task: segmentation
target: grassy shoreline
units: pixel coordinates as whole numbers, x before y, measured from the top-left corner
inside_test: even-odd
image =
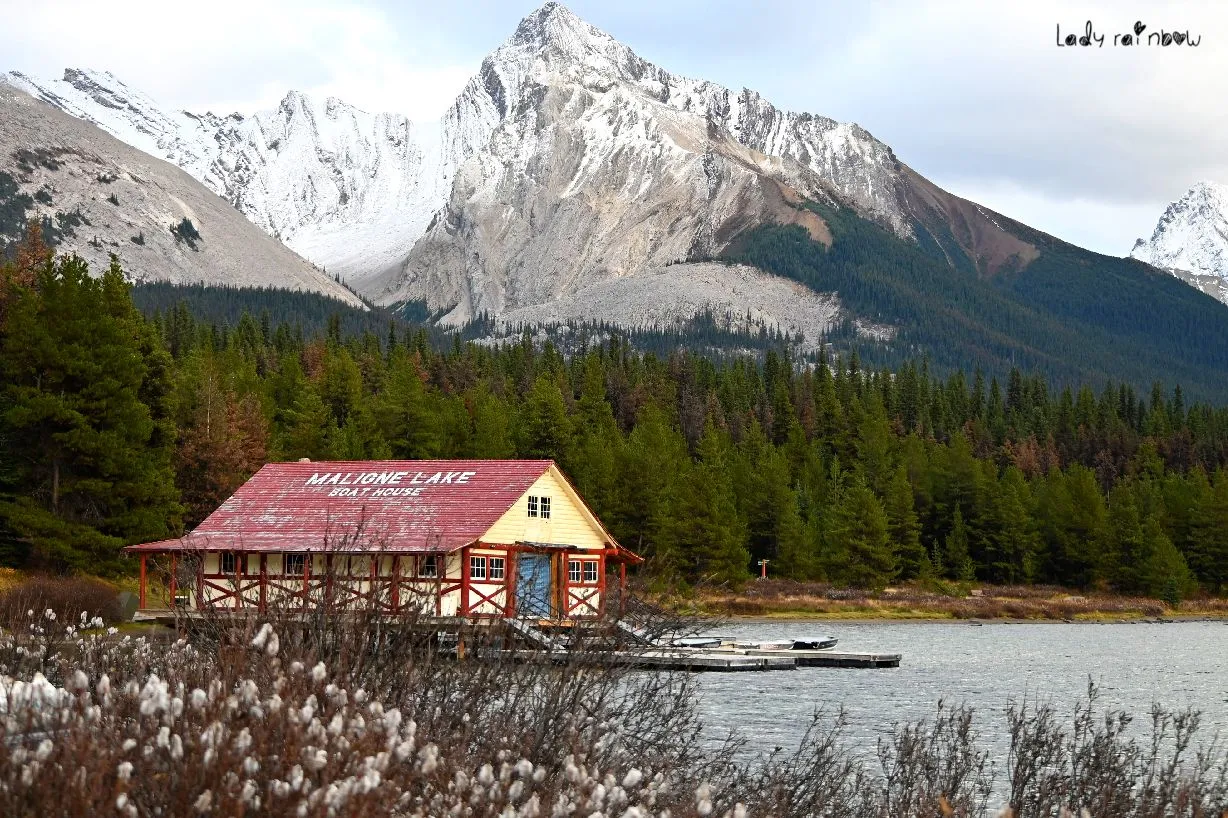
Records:
[[[1016,623],[1050,622],[1057,623],[1165,622],[1170,621],[1228,621],[1228,600],[1210,597],[1186,600],[1174,605],[1161,600],[1117,595],[1103,592],[1083,592],[1052,586],[994,586],[971,583],[936,583],[899,586],[878,591],[841,589],[819,583],[800,583],[781,580],[755,580],[739,590],[703,590],[685,602],[697,612],[740,621],[753,620],[771,621],[794,620],[861,622],[949,622],[960,621]]]

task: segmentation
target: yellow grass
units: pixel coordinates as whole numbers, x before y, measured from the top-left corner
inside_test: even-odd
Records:
[[[1055,587],[978,585],[974,583],[940,583],[927,586],[912,584],[877,591],[841,589],[818,583],[799,583],[780,580],[753,581],[738,591],[722,590],[701,591],[690,602],[704,612],[725,616],[761,619],[866,620],[971,620],[1123,622],[1162,618],[1228,618],[1228,600],[1213,598],[1188,600],[1174,608],[1159,600],[1120,596],[1103,592],[1078,592]]]

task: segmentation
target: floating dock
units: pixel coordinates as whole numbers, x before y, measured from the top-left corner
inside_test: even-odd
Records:
[[[717,649],[671,649],[634,651],[591,651],[576,653],[565,650],[551,651],[505,649],[497,651],[475,651],[475,656],[498,656],[532,662],[546,661],[561,664],[579,663],[696,672],[738,672],[792,670],[803,667],[852,668],[892,668],[900,666],[901,654],[836,652],[828,650],[737,651]]]
[[[422,617],[406,626],[452,636],[445,650],[462,658],[467,652],[457,641],[457,634],[466,629],[483,630],[501,625],[506,628],[520,646],[484,647],[474,645],[473,656],[500,657],[529,662],[585,663],[697,672],[734,672],[788,670],[805,667],[874,669],[899,667],[902,657],[899,653],[858,652],[838,651],[831,648],[816,649],[762,648],[760,643],[740,643],[727,639],[718,646],[698,647],[659,644],[645,640],[632,648],[596,649],[575,648],[567,644],[562,629],[546,630],[557,623],[523,619],[467,620],[455,617]],[[181,611],[139,612],[134,620],[182,629],[210,618],[224,620],[229,612]],[[233,615],[237,618],[250,614],[235,611]]]
[[[890,653],[846,652],[830,650],[734,650],[719,648],[663,652],[653,666],[697,670],[734,671],[741,670],[775,670],[802,667],[851,668],[894,668],[899,666],[902,658],[900,654]],[[650,652],[645,658],[652,657]]]

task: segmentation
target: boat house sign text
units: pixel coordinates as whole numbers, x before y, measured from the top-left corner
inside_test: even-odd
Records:
[[[307,487],[332,487],[327,497],[417,497],[427,485],[457,485],[466,484],[478,473],[474,471],[425,473],[404,471],[315,473],[304,482]]]

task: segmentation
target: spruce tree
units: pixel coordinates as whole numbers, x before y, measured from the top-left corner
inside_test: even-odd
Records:
[[[526,397],[518,417],[518,448],[521,455],[531,458],[562,460],[570,437],[570,428],[565,404],[557,382],[546,373],[537,377],[530,392]]]
[[[392,457],[403,459],[422,459],[438,457],[442,446],[442,433],[438,413],[417,369],[410,351],[399,345],[391,354],[385,375],[383,390],[370,402],[374,421],[389,446]],[[510,451],[501,451],[487,456],[510,456]]]
[[[698,458],[679,483],[669,525],[673,543],[685,564],[687,575],[703,582],[727,583],[736,587],[746,580],[750,555],[746,548],[747,529],[736,511],[735,492],[728,465],[729,441],[709,425],[699,443]]]
[[[854,587],[875,588],[883,587],[895,578],[897,567],[890,540],[888,519],[878,499],[859,476],[855,476],[843,492],[835,512],[830,532],[828,559],[827,575],[834,580]]]
[[[1210,490],[1204,494],[1194,511],[1192,523],[1193,533],[1192,542],[1187,556],[1190,566],[1204,585],[1217,594],[1228,587],[1228,471],[1221,470],[1216,473]]]
[[[913,490],[904,466],[899,466],[895,471],[887,488],[883,503],[888,522],[888,531],[899,571],[899,578],[906,580],[931,576],[933,570],[928,553],[920,539],[920,525],[914,506]]]
[[[120,572],[119,547],[128,543],[165,537],[180,529],[180,513],[172,465],[174,430],[169,415],[169,356],[162,350],[150,325],[135,309],[117,261],[99,278],[91,278],[86,262],[73,256],[46,261],[39,269],[31,286],[18,288],[10,305],[0,346],[0,371],[3,375],[3,426],[19,476],[20,495],[0,507],[9,528],[29,546],[32,559],[48,567],[110,573]]]
[[[949,577],[955,579],[967,581],[975,579],[975,566],[969,554],[969,541],[968,530],[964,520],[961,508],[957,506],[953,516],[951,529],[945,540],[944,547],[944,564]]]

